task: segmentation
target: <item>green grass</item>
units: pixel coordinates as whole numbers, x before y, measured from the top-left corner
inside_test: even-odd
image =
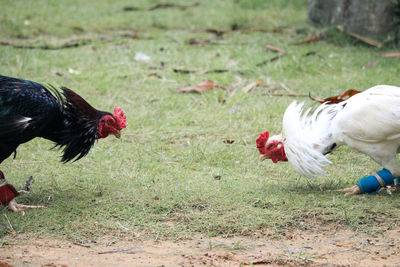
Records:
[[[306,0],[289,1],[201,0],[198,6],[182,10],[175,8],[146,11],[158,1],[3,1],[0,13],[0,39],[23,45],[28,43],[39,46],[44,44],[61,45],[69,38],[92,38],[90,43],[73,48],[53,50],[14,48],[10,46],[0,46],[0,73],[58,86],[66,86],[78,92],[97,108],[111,111],[114,105],[120,105],[126,113],[129,124],[120,141],[112,137],[99,141],[86,158],[72,164],[60,164],[60,151],[51,150],[52,145],[49,141],[37,139],[19,147],[17,158],[4,161],[1,167],[9,181],[19,188],[30,175],[36,177],[31,194],[17,198],[20,203],[46,205],[46,209],[26,212],[25,216],[11,213],[5,209],[1,211],[0,222],[7,224],[6,215],[18,233],[71,239],[81,241],[94,240],[104,235],[125,236],[138,235],[155,238],[186,238],[198,233],[210,236],[247,235],[266,228],[274,231],[278,236],[295,228],[310,229],[315,220],[321,225],[338,225],[358,231],[374,233],[399,226],[399,195],[367,195],[347,197],[327,190],[352,186],[356,180],[379,169],[369,158],[343,147],[330,156],[334,164],[328,169],[329,177],[310,180],[300,177],[286,163],[259,162],[255,141],[260,131],[280,132],[283,111],[294,98],[269,96],[271,91],[286,94],[281,82],[297,93],[324,97],[338,94],[349,88],[363,90],[377,84],[400,85],[399,59],[384,59],[379,55],[390,50],[381,50],[358,43],[346,44],[326,40],[306,45],[292,45],[308,38],[316,31],[306,24]],[[249,30],[228,32],[210,45],[189,45],[190,38],[207,39],[214,35],[190,30],[214,28],[227,30],[233,27]],[[175,90],[209,79],[225,88],[201,94],[178,94]],[[265,49],[267,43],[286,49],[288,54],[275,61],[256,67],[258,63],[277,55]],[[173,68],[203,71],[228,68],[226,73],[190,74],[174,73]],[[245,85],[260,79],[265,82],[245,95],[241,90]],[[133,60],[137,51],[151,56],[151,62],[146,64]],[[117,33],[122,30],[136,31],[139,39],[126,38]],[[2,226],[0,233],[5,241],[12,233]],[[125,6],[139,7],[140,11],[122,12]],[[377,61],[375,66],[362,69],[363,63]],[[314,106],[308,98],[296,98]],[[273,29],[284,29],[285,33],[274,33]],[[227,139],[235,140],[233,144],[223,143]],[[153,77],[150,73],[157,73],[161,78]],[[76,70],[79,74],[70,73],[69,69]],[[305,56],[310,51],[316,55]]]

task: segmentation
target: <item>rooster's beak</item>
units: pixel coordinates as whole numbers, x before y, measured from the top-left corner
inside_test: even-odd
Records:
[[[267,159],[268,159],[270,158],[266,155],[260,155],[260,160],[263,161]]]
[[[118,130],[112,133],[115,137],[119,139],[121,136],[121,132]]]

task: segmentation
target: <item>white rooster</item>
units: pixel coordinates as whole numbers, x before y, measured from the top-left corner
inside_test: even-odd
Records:
[[[269,137],[268,131],[261,134],[257,140],[257,147],[261,155],[261,159],[270,159],[275,163],[279,161],[289,161],[297,172],[307,177],[313,177],[317,175],[325,175],[324,167],[331,163],[326,156],[335,148],[341,145],[345,145],[369,156],[384,168],[377,173],[359,180],[356,186],[342,190],[342,192],[352,194],[376,192],[380,187],[393,184],[393,180],[400,175],[400,167],[397,161],[397,153],[400,153],[400,87],[384,85],[378,85],[337,104],[323,104],[311,113],[310,109],[303,111],[303,104],[292,103],[285,112],[283,120],[283,128],[281,134]]]

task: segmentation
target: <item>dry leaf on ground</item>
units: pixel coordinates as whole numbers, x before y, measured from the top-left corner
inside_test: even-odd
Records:
[[[249,91],[255,87],[256,87],[262,84],[263,81],[262,80],[258,80],[256,81],[251,83],[244,87],[242,90],[244,93],[248,93]]]
[[[268,44],[264,47],[266,47],[266,49],[276,52],[284,54],[285,52],[285,50],[281,48],[273,46],[273,45]]]
[[[365,68],[374,66],[378,64],[378,62],[376,61],[371,61],[369,62],[365,62],[367,63],[363,64],[362,69],[366,69]]]
[[[206,91],[213,90],[211,89],[219,88],[219,86],[214,83],[214,82],[210,80],[206,80],[198,84],[182,88],[177,90],[177,92],[181,93],[194,92],[202,93]]]
[[[382,54],[382,57],[387,58],[395,58],[400,57],[400,52],[395,52],[391,53],[388,53]]]
[[[162,77],[156,73],[150,73],[146,76],[151,77],[155,77],[161,79]]]
[[[315,35],[305,40],[295,43],[293,44],[296,45],[300,45],[307,44],[320,41],[324,39],[323,35],[319,34]]]
[[[189,38],[188,44],[191,45],[206,45],[211,43],[211,40],[209,39],[201,39],[191,38],[190,40]]]

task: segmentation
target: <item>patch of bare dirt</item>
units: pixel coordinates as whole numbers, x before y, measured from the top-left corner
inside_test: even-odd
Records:
[[[174,242],[170,241],[148,241],[138,240],[114,242],[110,242],[105,239],[96,243],[86,244],[77,244],[66,241],[50,239],[40,239],[26,242],[24,236],[17,236],[12,245],[5,245],[0,248],[0,266],[27,266],[31,267],[40,266],[251,266],[392,266],[400,266],[400,230],[391,230],[377,237],[373,237],[362,234],[357,234],[349,230],[335,230],[333,227],[316,231],[296,231],[282,239],[271,239],[270,235],[263,233],[250,237],[217,238],[197,237],[190,240]]]

